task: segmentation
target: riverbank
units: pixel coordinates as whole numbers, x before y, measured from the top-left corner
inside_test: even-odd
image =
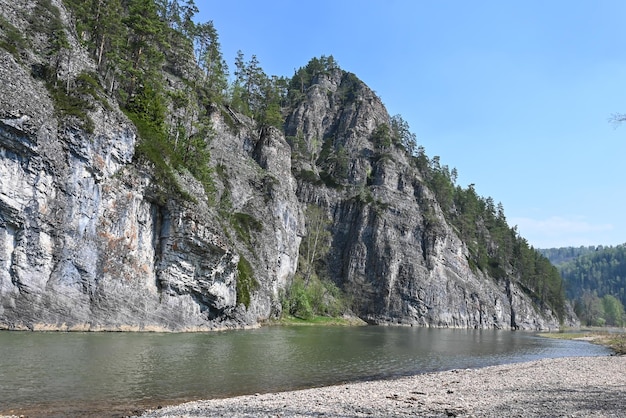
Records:
[[[281,318],[273,320],[269,320],[262,323],[262,326],[346,326],[350,327],[361,326],[367,326],[368,324],[358,317],[351,315],[346,315],[335,317],[321,316],[315,316],[309,319],[303,319],[292,316],[282,316]]]
[[[585,341],[605,346],[609,348],[619,355],[626,355],[626,333],[623,328],[621,329],[613,329],[597,328],[599,329],[586,330],[582,330],[575,332],[563,332],[541,333],[537,335],[548,338],[563,339]]]
[[[187,403],[146,412],[143,418],[170,417],[303,417],[307,416],[348,417],[416,416],[435,417],[466,416],[495,417],[559,416],[578,417],[626,417],[626,356],[607,356],[546,359],[523,363],[431,373],[397,379],[354,383],[296,391],[245,396]]]

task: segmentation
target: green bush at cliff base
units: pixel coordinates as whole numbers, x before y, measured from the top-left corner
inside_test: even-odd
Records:
[[[338,317],[347,311],[346,306],[345,299],[340,289],[333,283],[327,280],[321,280],[313,274],[308,283],[300,276],[295,277],[290,287],[281,299],[282,306],[284,315],[290,315],[296,318],[309,321],[317,316],[334,317]]]
[[[266,325],[296,326],[364,326],[368,324],[355,316],[348,315],[344,317],[344,316],[333,317],[316,315],[309,319],[303,319],[288,315],[283,315],[280,319],[267,322]]]

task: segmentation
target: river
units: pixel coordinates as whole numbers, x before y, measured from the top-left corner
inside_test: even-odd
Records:
[[[266,327],[254,330],[204,333],[80,333],[0,332],[0,414],[121,416],[145,408],[199,399],[288,390],[369,379],[375,379],[460,368],[471,368],[551,357],[608,355],[609,349],[584,342],[542,338],[523,332],[488,330],[467,330],[364,326],[360,327]]]

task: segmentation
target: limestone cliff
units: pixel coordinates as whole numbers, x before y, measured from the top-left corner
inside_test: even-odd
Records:
[[[97,102],[89,113],[94,126],[93,133],[81,128],[79,121],[60,117],[45,85],[28,70],[42,64],[42,57],[35,53],[18,57],[0,48],[0,77],[3,81],[0,106],[0,328],[19,329],[154,330],[197,330],[258,325],[259,320],[279,312],[276,295],[295,271],[299,242],[300,213],[290,172],[288,146],[281,135],[267,130],[260,141],[254,127],[241,126],[235,135],[218,118],[214,121],[219,134],[214,157],[223,168],[218,184],[221,195],[228,194],[229,212],[266,220],[244,240],[237,238],[233,224],[209,204],[203,188],[190,175],[178,174],[178,182],[195,200],[167,194],[152,176],[152,168],[133,160],[138,136],[129,120],[111,104]],[[236,298],[242,257],[255,271],[244,291],[252,294],[247,307]],[[26,3],[17,5],[1,1],[2,10],[16,28],[25,27]],[[74,45],[71,71],[76,75],[93,65],[73,37],[68,37]],[[64,23],[68,18],[61,3],[56,3]]]
[[[212,114],[211,164],[215,191],[210,197],[200,183],[183,170],[175,174],[177,183],[191,199],[164,189],[154,177],[154,167],[134,158],[138,131],[110,99],[95,101],[87,113],[94,126],[90,130],[74,118],[61,115],[35,69],[45,60],[34,45],[32,52],[19,57],[0,47],[0,78],[3,82],[0,98],[0,329],[140,330],[199,330],[254,326],[281,313],[280,296],[296,273],[301,238],[306,233],[303,214],[308,203],[322,206],[332,221],[332,246],[326,261],[331,278],[352,297],[354,313],[370,323],[452,327],[541,329],[559,325],[550,309],[539,309],[513,278],[495,279],[470,265],[467,247],[448,223],[409,155],[402,149],[375,141],[377,129],[391,119],[378,97],[354,76],[339,69],[319,75],[287,117],[284,132],[270,127],[258,129],[254,121],[225,107]],[[64,71],[68,79],[94,66],[68,29],[73,52]],[[25,28],[24,13],[29,3],[0,0],[4,18],[17,28]],[[52,1],[66,26],[70,24],[62,3]]]
[[[324,176],[325,165],[317,157],[325,144],[332,148],[346,150],[350,164],[345,174],[339,177],[335,166],[334,178],[344,179],[340,187],[329,187],[319,182],[300,180],[298,195],[303,202],[324,205],[333,220],[333,243],[329,263],[333,278],[357,301],[355,309],[359,316],[373,324],[403,324],[445,327],[508,328],[536,329],[558,326],[558,321],[550,310],[540,311],[512,278],[497,280],[470,266],[468,249],[445,219],[434,197],[404,149],[381,145],[374,140],[376,128],[390,119],[381,101],[363,83],[354,84],[353,76],[341,71],[319,76],[307,92],[306,98],[288,118],[287,135],[303,137],[316,162],[312,164],[305,158],[300,160],[298,170],[311,170]],[[340,99],[347,89],[353,89],[356,99],[347,106]]]

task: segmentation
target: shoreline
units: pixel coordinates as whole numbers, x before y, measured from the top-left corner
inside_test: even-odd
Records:
[[[292,391],[241,396],[230,398],[195,401],[148,411],[139,416],[146,418],[201,417],[299,417],[322,416],[334,417],[425,416],[432,417],[473,416],[490,417],[515,416],[626,417],[626,356],[614,356],[598,357],[570,357],[539,360],[473,369],[443,371],[393,379],[369,381]]]

